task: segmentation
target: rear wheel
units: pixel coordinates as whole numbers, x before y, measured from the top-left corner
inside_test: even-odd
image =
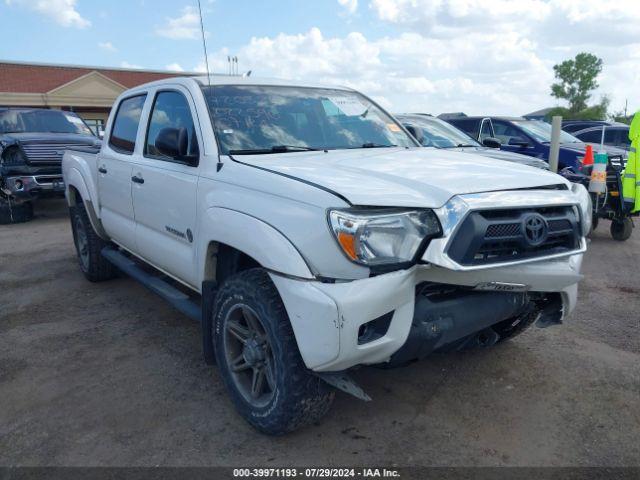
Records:
[[[33,206],[32,202],[28,202],[14,203],[4,198],[0,198],[0,225],[23,223],[27,222],[33,219]]]
[[[626,217],[619,220],[613,220],[611,223],[610,232],[613,238],[618,241],[625,241],[630,238],[633,230],[633,224],[631,218]]]
[[[279,294],[268,275],[263,269],[255,268],[238,273],[224,282],[216,296],[213,322],[216,360],[223,380],[232,400],[240,414],[253,426],[264,433],[275,435],[283,434],[317,421],[328,412],[334,397],[334,391],[323,381],[307,370],[300,355],[290,322]]]
[[[70,208],[70,216],[74,241],[76,248],[80,266],[85,276],[89,281],[96,282],[107,280],[115,277],[117,272],[114,266],[101,255],[101,250],[109,244],[100,238],[95,231],[90,221],[84,205],[80,203]]]

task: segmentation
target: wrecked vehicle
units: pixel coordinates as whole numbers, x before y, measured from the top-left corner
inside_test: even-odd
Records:
[[[115,102],[100,151],[68,150],[63,158],[63,172],[79,266],[89,281],[113,279],[117,269],[130,275],[201,324],[204,359],[217,367],[237,411],[254,427],[267,434],[282,434],[319,420],[330,409],[336,387],[366,400],[366,393],[349,377],[349,369],[362,365],[401,366],[434,352],[495,345],[516,336],[535,323],[545,326],[561,323],[575,308],[581,264],[591,220],[590,198],[585,188],[544,170],[453,151],[422,148],[395,119],[367,97],[351,89],[253,78],[215,76],[165,79],[126,91]]]
[[[25,222],[33,217],[33,201],[46,196],[64,196],[64,188],[61,169],[62,156],[65,148],[76,146],[97,146],[100,142],[91,132],[82,119],[74,113],[65,111],[42,109],[0,108],[0,224]]]

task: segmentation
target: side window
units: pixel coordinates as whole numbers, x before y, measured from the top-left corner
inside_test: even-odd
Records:
[[[599,129],[595,129],[597,130],[591,130],[583,133],[579,135],[579,139],[587,143],[600,143],[602,131]]]
[[[449,122],[475,139],[478,139],[479,133],[480,121],[473,119],[457,119]]]
[[[522,132],[508,123],[500,121],[494,121],[493,124],[496,136],[503,144],[508,144],[513,141],[527,141],[527,139]]]
[[[122,153],[132,154],[135,148],[135,145],[139,122],[146,97],[146,94],[124,99],[118,107],[111,132],[109,144],[113,149]]]
[[[189,104],[183,94],[175,91],[162,91],[157,94],[155,100],[150,117],[145,146],[145,155],[167,161],[197,159],[199,151],[195,128]],[[161,152],[156,146],[156,141],[161,132],[168,128],[183,143],[185,155],[179,156],[174,156]]]
[[[608,144],[614,145],[618,144],[619,140],[619,130],[615,129],[606,129],[605,132],[605,143]]]

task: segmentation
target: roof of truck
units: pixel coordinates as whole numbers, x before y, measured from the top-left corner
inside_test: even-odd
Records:
[[[232,85],[263,86],[284,86],[314,88],[340,89],[343,90],[354,90],[349,87],[334,85],[283,79],[233,75],[221,75],[211,74],[208,79],[207,76],[183,77],[178,77],[168,78],[141,85],[135,88],[142,88],[184,81],[188,82],[197,81],[201,86]]]

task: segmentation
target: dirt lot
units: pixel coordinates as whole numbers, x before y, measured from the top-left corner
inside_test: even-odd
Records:
[[[355,376],[375,401],[366,404],[340,393],[331,412],[323,423],[283,438],[269,438],[256,433],[237,416],[224,391],[217,370],[202,363],[198,326],[127,277],[102,284],[88,284],[77,267],[66,210],[61,200],[42,205],[30,224],[0,227],[0,465],[176,465],[354,465],[579,465],[640,466],[640,230],[624,245],[610,240],[607,222],[602,222],[587,255],[578,309],[566,325],[542,330],[534,329],[510,343],[490,350],[438,356],[400,370],[361,369]]]

